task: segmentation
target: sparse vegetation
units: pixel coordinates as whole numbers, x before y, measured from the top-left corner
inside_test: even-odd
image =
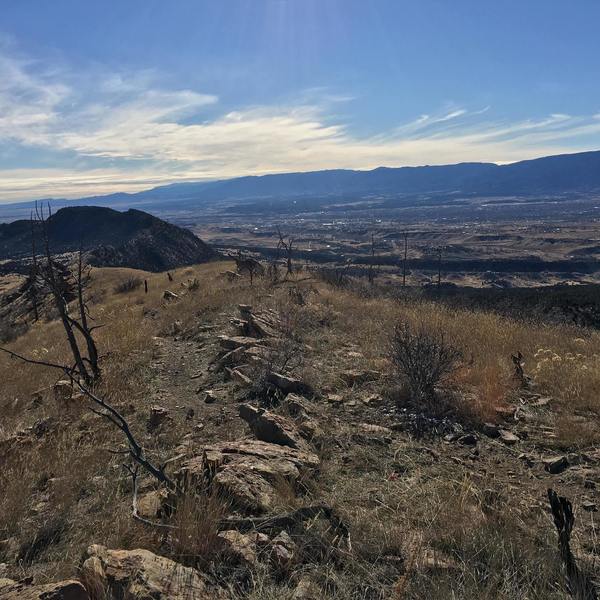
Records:
[[[117,294],[124,294],[132,292],[136,290],[142,286],[143,281],[140,277],[134,276],[130,276],[125,279],[119,283],[115,286],[114,291]]]
[[[458,369],[462,354],[458,349],[447,342],[442,332],[429,332],[423,328],[414,331],[407,323],[402,323],[395,326],[390,352],[391,359],[398,373],[406,382],[413,400],[419,402],[429,402],[435,399],[436,388]]]
[[[131,518],[131,479],[122,469],[123,456],[109,452],[124,448],[112,425],[72,404],[69,410],[53,400],[54,371],[0,357],[4,383],[0,396],[3,413],[0,448],[7,485],[0,501],[0,540],[13,540],[14,552],[39,553],[22,572],[43,580],[72,577],[83,550],[93,542],[116,548],[145,548],[201,570],[211,569],[242,598],[291,597],[302,576],[312,580],[323,598],[341,599],[357,597],[448,598],[565,599],[567,595],[560,577],[555,533],[540,507],[545,506],[545,487],[552,478],[531,448],[553,454],[561,447],[577,453],[584,445],[590,457],[599,439],[593,425],[598,414],[595,350],[600,338],[593,330],[519,322],[492,313],[462,310],[434,302],[381,296],[376,285],[368,293],[299,277],[274,288],[267,279],[227,281],[217,275],[232,266],[216,263],[171,273],[176,281],[203,281],[193,293],[183,290],[176,302],[162,302],[167,276],[120,269],[95,269],[90,285],[91,310],[106,325],[97,331],[98,347],[111,350],[102,361],[102,379],[97,389],[125,414],[153,462],[173,474],[182,462],[210,443],[234,442],[249,436],[238,415],[239,400],[248,400],[249,387],[209,369],[218,347],[217,337],[238,313],[237,304],[250,305],[255,314],[276,315],[280,333],[273,338],[257,336],[257,356],[263,356],[268,370],[280,370],[316,391],[291,410],[283,393],[264,407],[293,421],[322,456],[318,475],[294,483],[277,480],[276,514],[321,502],[335,507],[351,531],[352,550],[317,524],[288,530],[299,562],[287,570],[273,564],[272,545],[278,531],[265,530],[270,541],[257,548],[257,564],[236,563],[219,537],[220,521],[231,516],[232,506],[216,496],[185,495],[171,517],[153,517],[177,529],[171,532],[149,527]],[[530,437],[514,449],[479,435],[478,454],[457,442],[414,439],[388,391],[407,373],[390,352],[390,330],[396,322],[401,354],[428,367],[414,382],[414,406],[433,399],[438,382],[453,388],[452,396],[474,424],[492,421],[519,433],[527,426]],[[8,345],[15,352],[66,360],[70,352],[58,321],[40,321]],[[585,548],[594,548],[590,513],[579,510],[573,551],[585,571],[590,569]],[[574,466],[564,484],[575,506],[594,493],[580,485]],[[145,428],[152,404],[164,406],[172,419],[152,433]],[[510,355],[522,351],[524,373],[533,380],[531,390],[521,390]],[[130,277],[148,278],[149,292],[139,287],[126,294],[115,293],[116,285]],[[4,441],[38,421],[47,423],[21,438],[19,453]],[[528,421],[506,422],[496,409],[528,410]],[[140,497],[158,487],[139,473]],[[0,560],[13,565],[10,547],[0,543]],[[351,385],[339,375],[346,369],[359,374]],[[547,395],[551,403],[535,409],[533,403]],[[464,435],[463,420],[448,424]],[[520,453],[533,457],[534,467],[527,467]],[[209,404],[202,400],[207,389],[215,391]],[[244,370],[258,386],[258,373]],[[360,372],[380,374],[360,380]],[[178,321],[176,341],[169,333]],[[31,401],[40,388],[40,405]]]

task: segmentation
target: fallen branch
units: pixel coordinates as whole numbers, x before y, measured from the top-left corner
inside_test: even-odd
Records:
[[[252,531],[287,530],[292,529],[307,520],[319,517],[323,517],[330,521],[335,530],[343,536],[350,546],[350,537],[349,528],[329,505],[320,504],[300,508],[290,512],[266,517],[228,518],[224,519],[219,522],[219,530],[237,530],[243,532]]]
[[[129,425],[125,418],[112,406],[103,399],[97,396],[83,385],[78,380],[71,378],[72,382],[78,387],[85,396],[104,410],[92,410],[97,414],[107,419],[123,432],[129,444],[129,453],[132,459],[160,482],[166,485],[173,490],[177,489],[175,483],[167,476],[162,468],[154,465],[146,459],[143,447],[139,444],[132,433]]]
[[[9,355],[13,358],[16,358],[26,363],[35,365],[40,366],[44,366],[52,368],[59,369],[66,372],[70,375],[71,369],[62,365],[57,364],[45,361],[41,361],[29,358],[19,354],[4,347],[0,347],[0,351],[1,351]]]
[[[124,434],[128,442],[129,448],[129,454],[131,458],[157,480],[173,490],[177,490],[177,486],[165,473],[163,468],[156,466],[146,459],[143,447],[139,444],[131,431],[129,424],[126,420],[114,407],[98,396],[80,382],[75,369],[68,366],[32,359],[19,354],[1,346],[0,351],[29,364],[48,367],[61,370],[69,379],[87,398],[100,407],[100,410],[90,407],[93,413],[108,420]]]
[[[123,466],[130,474],[132,478],[132,515],[135,520],[149,526],[170,529],[176,529],[175,526],[164,523],[156,522],[141,516],[139,513],[138,502],[138,486],[137,479],[139,466],[131,467],[130,465],[124,464]]]

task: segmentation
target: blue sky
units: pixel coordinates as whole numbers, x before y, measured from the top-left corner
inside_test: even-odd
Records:
[[[275,172],[486,161],[507,162],[556,153],[600,149],[600,2],[596,0],[409,0],[108,0],[88,2],[77,0],[21,0],[2,3],[0,22],[0,201],[47,197],[71,197],[116,191],[134,191],[165,183]]]

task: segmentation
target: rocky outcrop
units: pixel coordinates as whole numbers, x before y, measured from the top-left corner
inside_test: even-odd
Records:
[[[240,318],[231,320],[233,325],[237,328],[241,335],[260,338],[277,337],[281,327],[281,323],[278,314],[274,311],[269,309],[258,312],[253,312],[251,305],[239,304]]]
[[[258,561],[258,551],[266,546],[270,542],[269,537],[264,534],[256,532],[244,533],[233,530],[228,530],[217,534],[223,546],[221,551],[225,560],[234,564],[246,567],[254,566]]]
[[[183,463],[176,475],[182,486],[188,486],[204,489],[209,486],[231,502],[237,509],[251,513],[266,513],[275,506],[279,497],[278,487],[283,481],[293,486],[302,475],[319,467],[319,458],[313,453],[275,444],[252,440],[243,440],[235,442],[226,442],[206,447],[203,453]]]
[[[308,385],[301,381],[292,377],[276,372],[270,372],[267,376],[268,382],[278,388],[285,394],[306,394],[312,391]]]
[[[40,585],[34,585],[27,580],[17,582],[9,579],[0,579],[0,600],[89,600],[89,596],[84,586],[79,581],[71,580],[63,581],[55,583]]]
[[[195,569],[187,567],[143,549],[129,550],[110,550],[100,545],[93,545],[88,548],[82,568],[82,576],[90,592],[99,598],[109,597],[121,600],[159,599],[180,600],[223,600],[228,597],[221,589],[211,586],[206,576]]]
[[[242,404],[239,410],[241,418],[245,420],[258,440],[298,449],[307,449],[306,444],[298,432],[295,426],[290,420],[263,409],[254,407],[248,404]]]

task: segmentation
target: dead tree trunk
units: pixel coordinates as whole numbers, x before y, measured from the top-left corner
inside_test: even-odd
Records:
[[[67,297],[73,282],[58,269],[50,248],[49,221],[52,215],[50,205],[46,216],[43,207],[35,206],[36,220],[40,228],[44,249],[44,264],[39,270],[39,274],[45,285],[49,289],[64,329],[74,362],[74,368],[86,385],[92,385],[100,376],[97,348],[92,333],[98,327],[89,327],[87,311],[83,294],[85,279],[81,251],[79,255],[78,271],[75,281],[79,311],[79,320],[69,315],[69,305]],[[82,335],[86,343],[87,349],[87,356],[81,351],[75,331]],[[34,227],[31,235],[35,235]]]
[[[35,238],[35,226],[33,216],[31,213],[31,230],[32,252],[32,264],[30,274],[30,286],[29,291],[32,301],[34,316],[36,323],[39,319],[38,300],[38,271],[37,254]]]
[[[437,251],[438,255],[438,276],[437,283],[438,291],[440,291],[441,287],[441,281],[442,261],[442,249],[440,248],[439,247]]]
[[[292,275],[293,271],[292,255],[293,251],[293,239],[290,237],[286,240],[283,236],[279,228],[277,229],[279,238],[278,249],[281,248],[285,251],[286,259],[286,279],[288,275]]]
[[[407,263],[408,238],[408,233],[404,231],[403,237],[404,235],[404,247],[403,270],[403,275],[402,286],[405,287],[406,285]]]
[[[559,496],[554,490],[548,488],[548,496],[554,521],[557,531],[560,556],[565,570],[565,576],[567,588],[572,597],[578,600],[598,600],[598,596],[593,584],[587,575],[580,571],[570,547],[570,539],[575,520],[571,503],[567,498]]]
[[[371,234],[371,263],[368,270],[368,280],[370,285],[374,285],[376,272],[375,271],[375,245],[374,234]]]
[[[78,257],[78,262],[76,284],[80,318],[79,322],[73,319],[73,324],[83,336],[85,340],[87,348],[89,364],[94,380],[100,379],[99,356],[96,343],[92,334],[95,328],[88,325],[88,311],[84,296],[84,286],[89,280],[89,268],[83,266],[82,250],[80,249]]]

